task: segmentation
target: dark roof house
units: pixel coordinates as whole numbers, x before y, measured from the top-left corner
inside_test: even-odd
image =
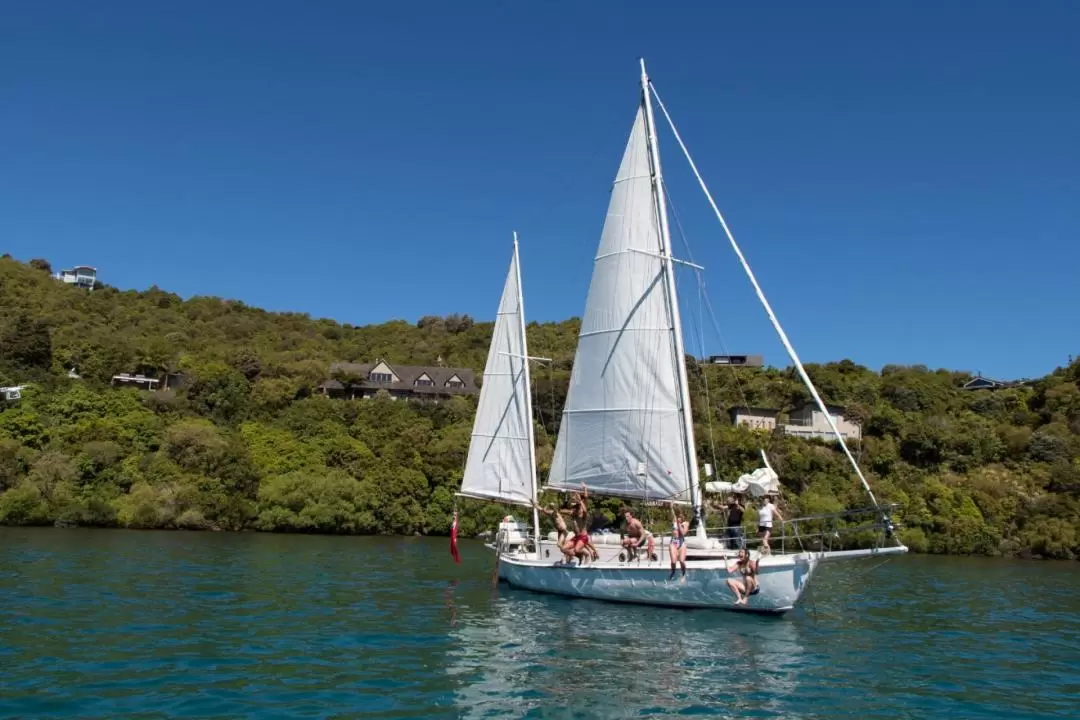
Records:
[[[962,386],[961,390],[970,390],[987,389],[992,390],[1022,386],[1031,382],[1026,380],[1006,381],[993,379],[984,377],[980,375],[976,375]]]
[[[470,369],[432,366],[393,365],[378,359],[375,363],[334,363],[331,367],[331,378],[318,387],[317,391],[333,397],[372,397],[380,390],[386,390],[392,397],[424,398],[437,399],[441,397],[476,394],[477,390],[474,372]]]

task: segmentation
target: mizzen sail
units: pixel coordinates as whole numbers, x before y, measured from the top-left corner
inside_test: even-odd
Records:
[[[529,388],[517,248],[516,244],[499,307],[485,369],[461,490],[462,495],[526,505],[532,505],[534,493],[534,474],[532,456],[530,392]]]
[[[689,473],[684,423],[680,413],[680,398],[676,362],[673,315],[668,299],[656,200],[653,193],[645,111],[640,107],[614,184],[596,258],[548,485],[557,489],[574,489],[582,485],[599,494],[688,501]]]

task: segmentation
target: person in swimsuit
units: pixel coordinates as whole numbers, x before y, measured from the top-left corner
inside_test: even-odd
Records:
[[[671,566],[670,580],[674,578],[677,562],[681,568],[681,582],[686,583],[686,537],[689,523],[683,519],[681,510],[677,510],[673,501],[671,505],[672,521],[673,525],[671,542],[669,546],[669,551]]]
[[[574,559],[574,553],[572,547],[568,545],[568,528],[561,511],[556,511],[553,506],[549,505],[544,507],[540,506],[534,502],[534,506],[540,511],[547,515],[552,517],[556,527],[557,533],[557,545],[567,561]]]
[[[647,543],[648,558],[651,559],[653,555],[655,542],[653,535],[645,530],[640,520],[635,517],[629,508],[624,508],[622,512],[627,523],[626,535],[622,540],[622,545],[628,552],[627,559],[633,558],[643,543]]]
[[[740,549],[738,557],[733,565],[727,564],[728,573],[737,573],[742,576],[741,580],[734,578],[729,578],[727,584],[736,596],[735,604],[747,605],[749,596],[757,592],[758,586],[757,574],[758,570],[758,562],[750,559],[749,551],[745,547]]]
[[[573,493],[570,510],[561,510],[562,513],[570,515],[574,528],[574,534],[568,544],[571,553],[583,563],[586,552],[594,560],[599,556],[592,544],[588,534],[588,508],[587,504],[588,494],[586,486],[582,484],[582,493]]]

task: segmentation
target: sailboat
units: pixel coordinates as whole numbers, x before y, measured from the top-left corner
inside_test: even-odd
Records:
[[[513,236],[513,253],[499,305],[485,368],[460,491],[461,496],[521,506],[532,510],[532,529],[539,528],[539,514],[536,506],[537,490],[536,458],[529,365],[530,360],[547,360],[528,356],[517,232]],[[524,551],[528,544],[538,550],[538,544],[532,544],[529,526],[508,515],[500,524],[496,544],[497,552]]]
[[[673,257],[652,100],[653,90],[642,60],[640,102],[612,191],[591,281],[547,488],[562,491],[588,490],[590,494],[688,506],[696,520],[696,536],[688,539],[688,548],[719,550],[711,557],[689,552],[686,578],[670,572],[665,550],[657,557],[632,560],[602,551],[598,561],[581,564],[563,561],[542,542],[535,543],[535,553],[501,552],[499,575],[511,584],[529,590],[579,597],[662,606],[719,608],[777,614],[793,610],[822,558],[820,551],[756,553],[759,589],[740,605],[728,585],[730,554],[721,541],[707,537],[691,413],[683,336],[675,280],[675,263],[700,267]],[[657,95],[661,108],[767,312],[815,401],[824,409],[822,400],[788,341]],[[873,493],[834,425],[834,430],[876,507]]]

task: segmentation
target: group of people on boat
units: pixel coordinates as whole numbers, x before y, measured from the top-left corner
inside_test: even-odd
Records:
[[[566,561],[576,560],[583,563],[587,556],[590,560],[598,560],[599,554],[589,537],[588,490],[583,483],[581,491],[572,494],[569,506],[557,510],[551,505],[543,506],[535,505],[541,512],[553,518],[557,532],[557,543]],[[570,518],[573,529],[572,536],[564,515]]]
[[[556,508],[552,505],[536,506],[539,511],[552,518],[557,531],[557,543],[565,562],[582,562],[599,560],[599,554],[589,535],[588,489],[583,485],[581,491],[572,493],[567,507]],[[730,496],[722,508],[725,513],[725,536],[727,548],[738,551],[737,557],[725,567],[733,576],[726,582],[736,597],[736,604],[746,605],[750,597],[758,591],[758,560],[753,559],[747,547],[743,528],[746,500],[743,494],[735,493]],[[690,523],[677,503],[669,502],[672,523],[668,552],[671,570],[668,580],[674,580],[677,571],[681,571],[680,582],[686,583],[687,538],[690,532]],[[655,560],[655,537],[628,506],[619,511],[625,523],[621,544],[628,560],[636,558],[643,548],[650,560]],[[761,539],[761,555],[769,554],[773,523],[785,521],[776,506],[775,495],[767,495],[758,509],[758,532]]]

